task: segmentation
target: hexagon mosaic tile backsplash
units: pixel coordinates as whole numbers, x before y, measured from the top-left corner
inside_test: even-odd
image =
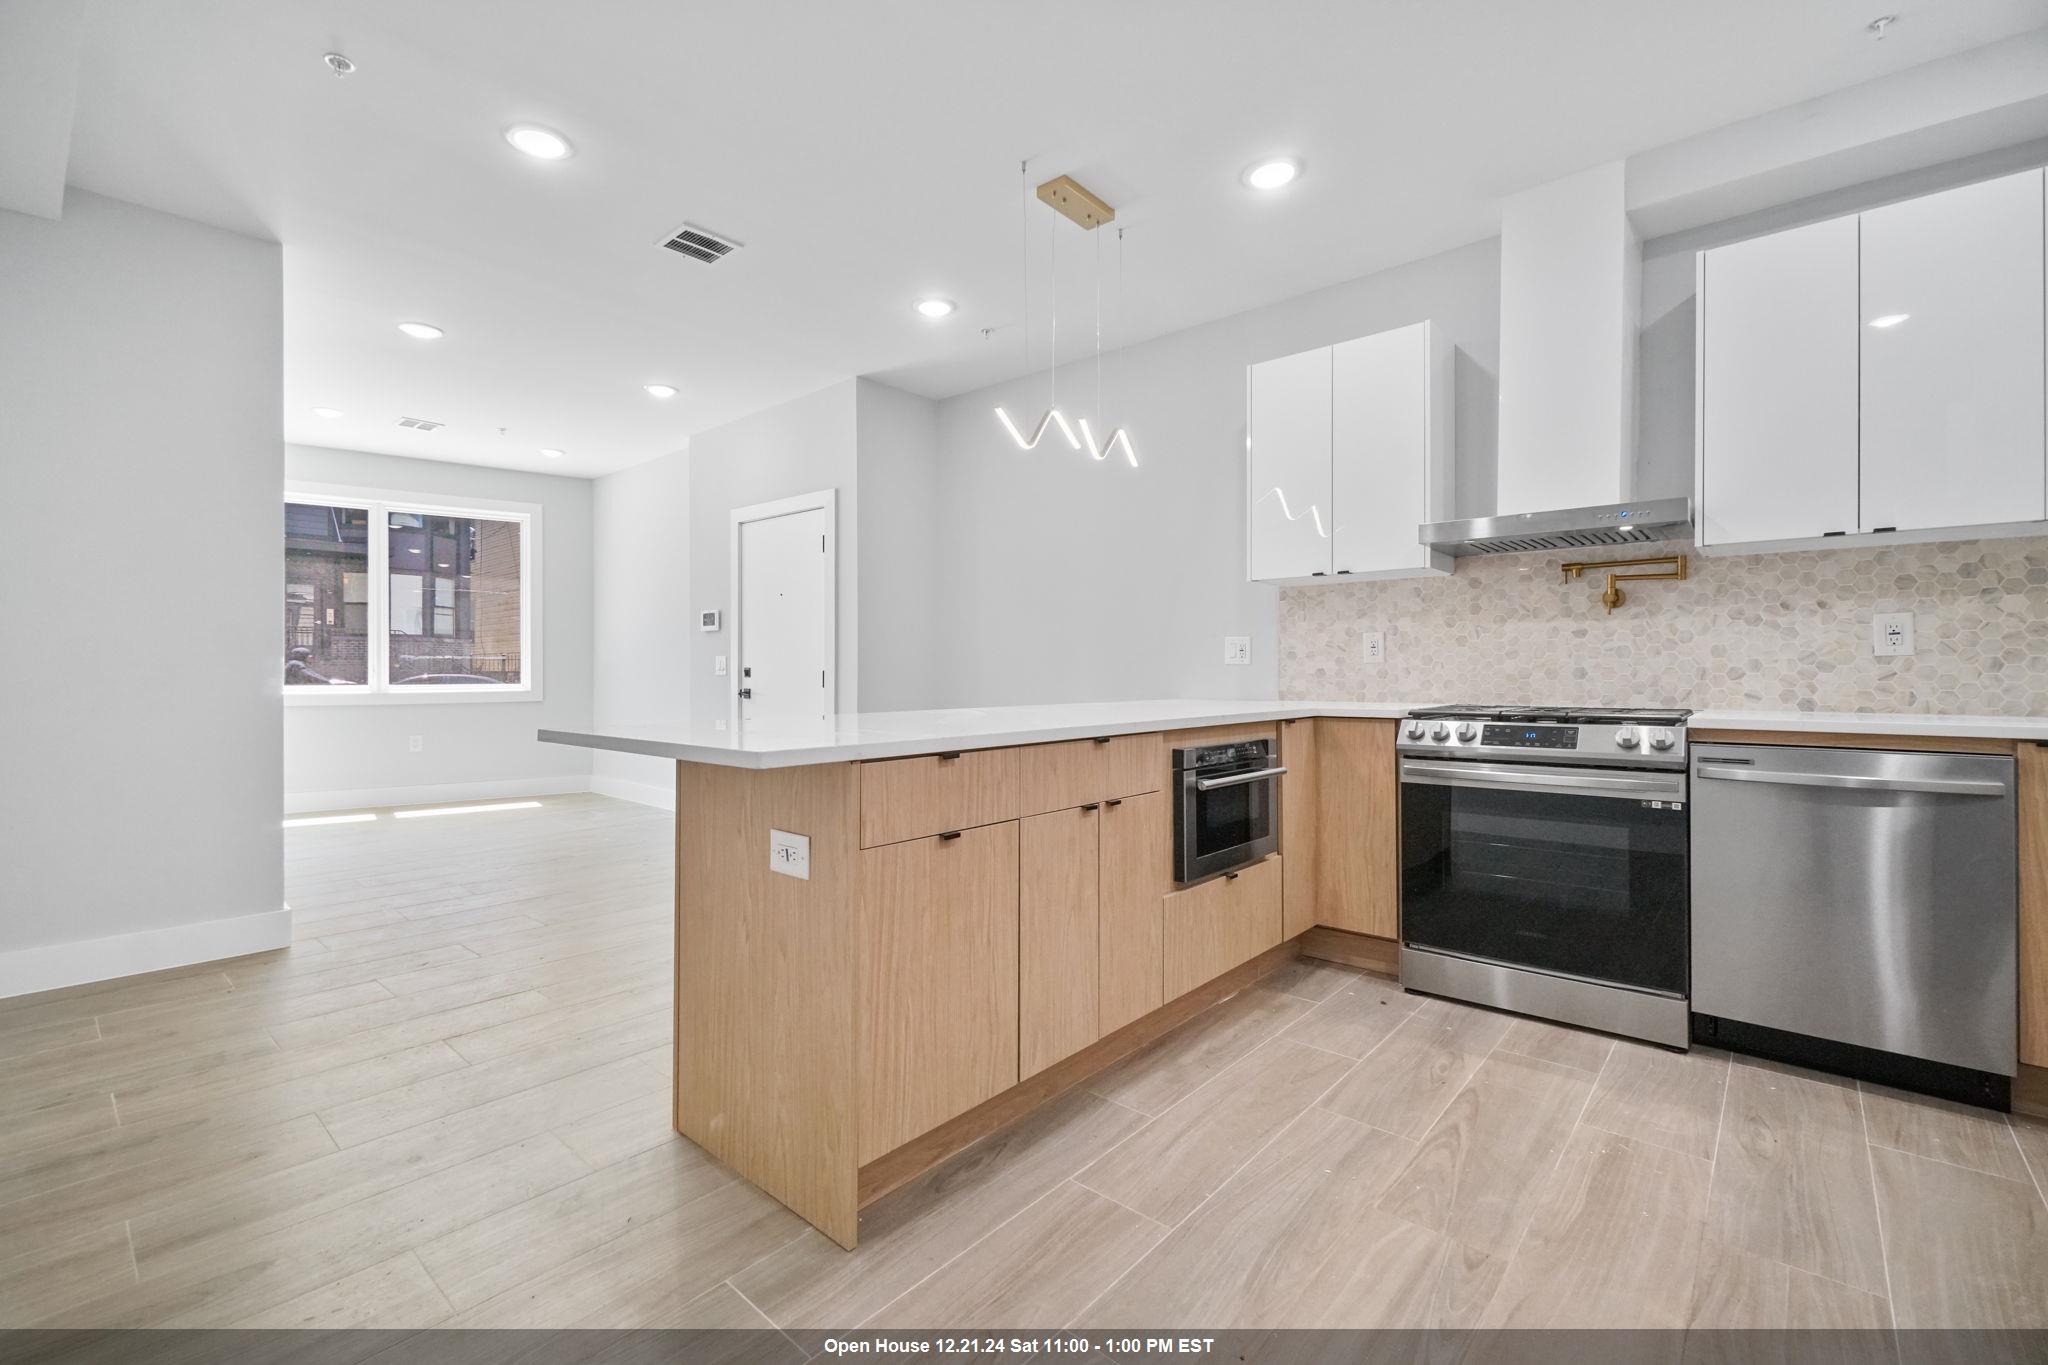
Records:
[[[1280,689],[1284,699],[1588,705],[2048,716],[2048,539],[2032,538],[1703,558],[1680,541],[1626,552],[1463,558],[1452,577],[1283,589],[1279,612]],[[1566,582],[1558,566],[1569,559],[1626,558],[1649,553],[1687,553],[1689,580],[1625,584],[1628,601],[1610,616],[1600,603],[1604,573]],[[1900,611],[1915,615],[1916,654],[1882,659],[1871,656],[1872,613]],[[1383,631],[1387,658],[1377,665],[1363,661],[1362,634]]]

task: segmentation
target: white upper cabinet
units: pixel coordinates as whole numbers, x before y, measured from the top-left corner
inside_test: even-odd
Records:
[[[1449,572],[1449,559],[1426,550],[1416,537],[1420,524],[1448,518],[1450,459],[1450,347],[1429,321],[1336,345],[1333,349],[1332,488],[1334,510],[1332,568],[1337,575],[1395,576],[1404,572]]]
[[[1700,255],[1697,310],[1698,388],[1697,536],[1702,547],[1791,540],[1852,533],[1858,525],[1857,221],[1853,216],[1733,244]]]
[[[2043,336],[2048,297],[2043,262],[2048,176],[2035,170],[1707,251],[1699,255],[1696,486],[1696,520],[1702,549],[1778,549],[1823,545],[1831,538],[1923,540],[2040,533],[2048,519],[2048,355]]]
[[[1286,583],[1325,582],[1344,577],[1403,577],[1450,572],[1451,560],[1423,549],[1417,537],[1421,524],[1447,518],[1450,472],[1450,346],[1430,323],[1424,323],[1250,366],[1248,433],[1249,578]]]
[[[1250,366],[1248,427],[1249,573],[1252,579],[1293,579],[1328,573],[1331,568],[1331,349],[1326,347]]]
[[[2048,449],[2044,449],[2043,172],[2032,171],[1870,211],[1861,215],[1862,429],[1861,530],[1872,531],[1974,526],[2048,518]]]

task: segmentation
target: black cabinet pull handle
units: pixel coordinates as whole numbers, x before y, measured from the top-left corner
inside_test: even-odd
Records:
[[[950,761],[960,759],[961,753],[957,751],[940,753],[934,756],[940,761]]]
[[[1099,736],[1094,738],[1094,742],[1098,744],[1107,744],[1111,742],[1112,736]]]
[[[1828,531],[1823,533],[1823,537],[1839,537],[1847,535],[1845,531],[1836,530],[1834,531]]]
[[[1100,807],[1100,803],[1090,803],[1082,805],[1079,809],[1084,813],[1091,813],[1097,811]]]
[[[938,837],[942,842],[945,841],[958,840],[963,832],[955,830],[941,833]]]
[[[1111,808],[1119,807],[1123,802],[1122,798],[1107,800],[1104,804]],[[2041,743],[2048,746],[2048,741],[2039,741]]]
[[[1230,872],[1225,874],[1225,880],[1235,880],[1239,878],[1240,874],[1236,872]]]
[[[1894,526],[1882,526],[1873,528],[1873,533],[1896,533],[1898,527]]]

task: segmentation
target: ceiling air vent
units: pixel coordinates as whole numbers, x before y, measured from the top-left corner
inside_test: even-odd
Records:
[[[686,223],[662,239],[661,246],[705,263],[716,263],[744,244],[701,227]]]
[[[402,428],[426,432],[434,431],[442,428],[445,424],[441,422],[413,417],[402,417],[397,420],[396,425]]]

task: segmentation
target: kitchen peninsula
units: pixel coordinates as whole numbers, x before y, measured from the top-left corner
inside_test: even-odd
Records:
[[[866,714],[803,727],[732,732],[666,727],[587,733],[541,730],[541,740],[676,761],[677,979],[675,1127],[848,1248],[857,1243],[860,1208],[1303,952],[1391,972],[1398,966],[1400,860],[1396,723],[1410,703],[1158,701]],[[1279,789],[1273,853],[1226,875],[1176,886],[1173,821],[1181,785],[1171,763],[1176,748],[1268,740]],[[1836,743],[1877,736],[2012,742],[2048,738],[2041,719],[1721,711],[1694,714],[1693,724],[1729,734],[1768,730],[1793,743]]]

